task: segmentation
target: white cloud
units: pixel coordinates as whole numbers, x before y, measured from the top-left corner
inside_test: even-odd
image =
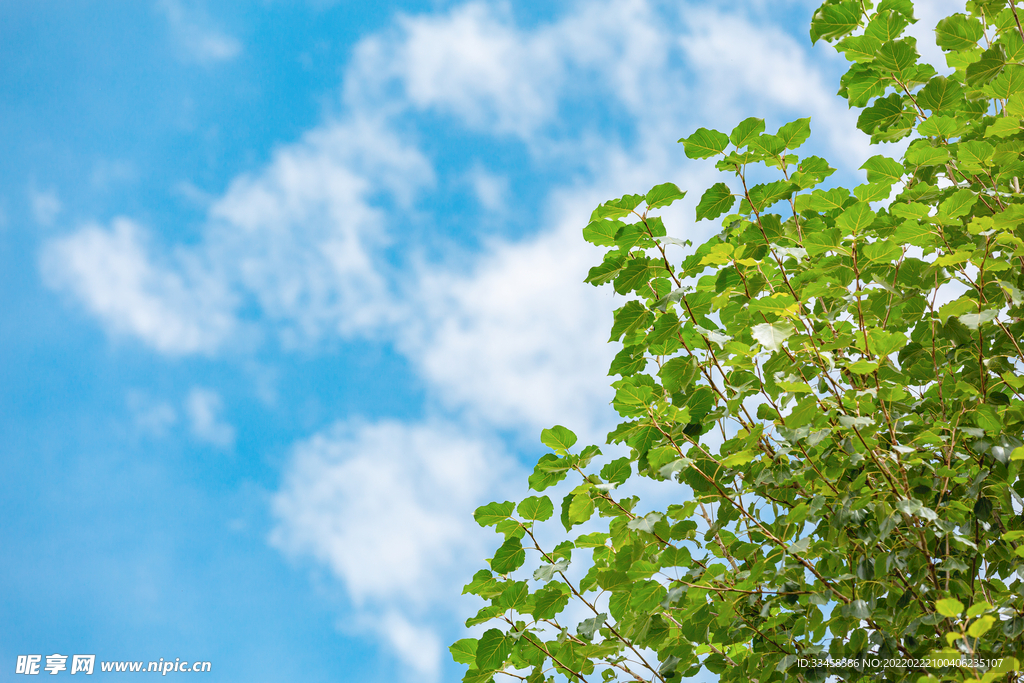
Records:
[[[401,659],[423,680],[436,680],[439,674],[443,649],[440,639],[435,632],[427,628],[417,626],[398,613],[392,612],[386,615],[378,627]]]
[[[375,204],[382,201],[392,206],[409,205],[417,191],[433,181],[432,170],[423,156],[377,122],[364,119],[328,124],[307,134],[302,141],[278,149],[271,163],[259,173],[239,177],[211,207],[201,243],[175,249],[169,257],[150,247],[144,228],[125,218],[116,219],[109,229],[93,224],[44,245],[42,267],[47,284],[75,296],[114,333],[135,336],[164,354],[214,353],[230,340],[243,339],[239,307],[253,299],[266,319],[275,324],[285,346],[304,345],[333,335],[347,335],[373,327],[392,316],[380,253],[389,243],[387,227],[392,218]]]
[[[270,165],[257,174],[239,178],[211,208],[207,247],[216,258],[234,261],[236,282],[255,297],[265,314],[283,326],[286,343],[300,344],[336,333],[347,335],[376,325],[387,313],[388,286],[382,271],[381,250],[388,245],[391,217],[377,205],[408,206],[420,189],[433,182],[433,171],[425,158],[378,121],[364,118],[326,125],[307,134],[302,142],[279,149]]]
[[[223,282],[210,274],[194,255],[179,251],[163,265],[153,256],[143,229],[127,218],[117,218],[109,230],[97,225],[89,225],[69,235],[48,241],[44,246],[41,258],[41,269],[45,281],[50,287],[75,294],[89,312],[101,320],[112,333],[137,337],[159,351],[170,354],[209,353],[217,349],[239,326],[232,313],[234,303]]]
[[[507,457],[489,441],[465,435],[460,429],[441,423],[410,424],[394,421],[367,423],[343,422],[296,445],[280,491],[274,497],[272,507],[277,522],[270,543],[293,557],[309,557],[325,565],[344,583],[361,623],[368,623],[384,635],[404,660],[425,676],[435,676],[440,658],[439,641],[430,628],[439,620],[454,613],[450,598],[485,557],[484,532],[473,522],[472,513],[513,469]]]
[[[589,267],[599,261],[601,256],[578,238],[579,214],[568,217],[557,229],[528,242],[494,244],[466,275],[423,268],[416,282],[417,317],[399,333],[399,346],[439,395],[451,405],[496,426],[536,431],[559,421],[584,427],[591,426],[610,400],[605,372],[613,352],[606,342],[614,303],[607,290],[598,291],[582,282]]]
[[[235,435],[234,427],[222,419],[223,401],[218,393],[212,390],[200,387],[194,387],[185,399],[184,409],[189,419],[192,433],[197,439],[220,448],[228,448],[234,443]]]
[[[51,227],[62,210],[63,206],[55,189],[51,188],[40,190],[31,185],[28,192],[28,197],[33,218],[41,227]]]
[[[239,40],[212,26],[205,13],[196,8],[187,7],[179,0],[158,0],[156,7],[166,18],[173,37],[186,60],[205,64],[232,60],[242,52],[242,45]]]

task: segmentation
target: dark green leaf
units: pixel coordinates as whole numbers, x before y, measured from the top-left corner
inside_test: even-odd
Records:
[[[643,257],[637,257],[629,260],[626,266],[614,280],[614,288],[617,293],[622,294],[626,294],[630,292],[646,286],[651,276],[651,272],[648,259]]]
[[[883,44],[879,50],[876,57],[877,64],[882,68],[893,73],[900,80],[906,81],[909,69],[917,63],[918,55],[912,39],[896,40]]]
[[[968,66],[966,70],[966,80],[968,85],[974,87],[980,87],[990,82],[1000,74],[1005,64],[1005,53],[1001,45],[996,45],[982,53],[981,59]]]
[[[649,311],[638,301],[632,300],[616,312],[609,342],[618,341],[624,335],[639,329],[646,329],[653,320],[653,314]]]
[[[904,113],[903,100],[901,95],[895,93],[883,98],[879,98],[869,107],[862,112],[858,119],[857,127],[866,133],[870,134],[878,130],[884,131],[901,119]]]
[[[810,36],[813,43],[822,38],[830,41],[853,31],[859,26],[860,14],[859,8],[856,2],[844,2],[836,4],[827,4],[822,6],[814,15],[811,23]]]

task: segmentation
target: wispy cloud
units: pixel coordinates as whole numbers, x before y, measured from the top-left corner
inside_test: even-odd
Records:
[[[145,230],[129,219],[119,218],[114,220],[110,229],[91,224],[69,235],[45,243],[41,257],[41,269],[44,280],[50,287],[72,293],[115,334],[136,337],[160,352],[171,354],[213,353],[240,325],[233,315],[233,296],[226,290],[226,284],[207,271],[197,260],[195,254],[180,251],[167,258],[153,256]]]
[[[166,17],[173,39],[185,60],[205,64],[232,60],[242,52],[242,44],[238,39],[214,27],[202,9],[189,7],[179,0],[158,0],[156,7]]]
[[[473,521],[472,512],[513,468],[493,441],[466,435],[461,429],[445,423],[410,424],[394,421],[371,423],[345,421],[296,445],[272,507],[277,523],[270,542],[293,557],[309,557],[325,565],[342,580],[355,607],[355,622],[380,632],[422,680],[435,680],[440,664],[440,642],[431,629],[443,615],[449,618],[459,611],[438,596],[457,594],[462,577],[457,574],[475,563],[483,550],[483,534]]]
[[[205,442],[222,449],[232,447],[236,435],[234,427],[222,418],[223,401],[219,394],[211,389],[200,387],[194,387],[185,399],[184,410],[189,419],[192,434],[201,441]]]
[[[55,188],[37,189],[34,184],[29,187],[28,198],[32,216],[36,223],[43,227],[49,227],[53,225],[57,217],[63,209],[63,205]]]

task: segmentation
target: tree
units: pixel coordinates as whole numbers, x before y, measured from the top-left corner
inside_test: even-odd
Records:
[[[821,187],[833,170],[824,159],[795,153],[810,135],[809,119],[796,120],[769,134],[760,118],[742,120],[729,134],[701,128],[681,141],[689,159],[712,159],[727,178],[703,192],[695,218],[721,221],[721,232],[696,249],[671,237],[657,211],[685,194],[671,182],[597,207],[582,236],[609,250],[586,282],[611,286],[628,300],[615,313],[610,339],[623,345],[611,365],[616,409],[624,419],[607,440],[628,447],[628,455],[608,461],[596,445],[575,450],[576,435],[560,425],[541,433],[546,453],[528,480],[538,496],[480,507],[475,518],[504,537],[494,556],[464,589],[488,602],[466,625],[493,624],[480,638],[461,639],[450,648],[456,661],[470,665],[464,681],[489,681],[498,673],[534,683],[551,679],[673,681],[708,669],[725,681],[825,680],[1014,680],[1024,629],[1024,481],[1020,477],[1024,451],[1024,205],[1019,180],[1024,174],[1024,29],[1012,0],[975,0],[934,28],[951,74],[919,62],[915,41],[904,32],[914,20],[911,0],[827,1],[813,16],[809,37],[828,41],[852,63],[838,93],[861,111],[857,125],[875,144],[913,138],[899,160],[880,154],[865,161],[866,182],[851,189]],[[679,502],[657,511],[615,491],[631,477],[645,477],[675,488]],[[543,491],[570,476],[578,483],[561,501],[559,518],[568,535],[553,548],[538,544],[535,526],[555,516],[555,506]],[[775,179],[752,184],[749,173],[763,165]],[[540,563],[530,577],[526,564],[528,550]]]

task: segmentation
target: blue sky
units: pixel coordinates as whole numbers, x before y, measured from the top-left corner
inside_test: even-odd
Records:
[[[604,373],[613,350],[604,343],[617,299],[580,282],[600,256],[579,238],[590,210],[602,200],[671,180],[692,194],[669,214],[670,235],[702,240],[712,227],[692,222],[695,201],[716,178],[710,165],[687,162],[675,141],[700,126],[726,128],[753,114],[774,126],[811,115],[814,148],[852,180],[869,150],[835,91],[845,63],[826,46],[811,47],[805,31],[812,3],[751,0],[707,4],[650,1],[353,3],[310,0],[14,2],[0,4],[0,343],[5,368],[0,389],[1,475],[0,666],[12,669],[19,654],[96,654],[99,660],[211,660],[210,681],[442,681],[462,677],[445,650],[477,603],[457,595],[494,543],[472,523],[472,509],[494,498],[522,496],[541,428],[560,422],[595,442],[614,424]],[[943,9],[934,4],[918,26],[925,55],[928,30]]]

